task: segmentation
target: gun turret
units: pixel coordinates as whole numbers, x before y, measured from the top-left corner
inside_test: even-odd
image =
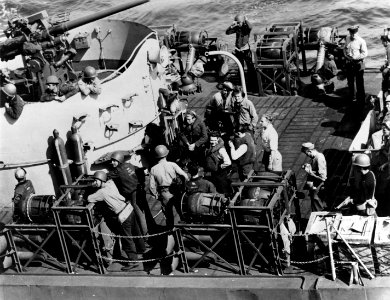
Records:
[[[46,19],[48,13],[42,12],[34,15],[27,18],[28,22],[23,18],[15,18],[9,22],[9,28],[5,30],[6,35],[11,38],[0,44],[0,59],[4,61],[12,59],[16,56],[25,53],[24,44],[28,42],[41,45],[43,49],[63,43],[63,38],[56,38],[69,30],[70,30],[89,23],[106,17],[125,10],[148,2],[150,0],[138,0],[123,4],[74,20],[67,21],[57,25],[52,26]]]

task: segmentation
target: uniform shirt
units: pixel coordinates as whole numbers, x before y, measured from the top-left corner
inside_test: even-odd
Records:
[[[53,92],[49,90],[45,91],[45,92],[41,97],[40,101],[43,102],[47,102],[55,100],[57,96],[62,97],[60,96],[65,96],[65,100],[72,96],[78,93],[79,90],[78,87],[70,82],[65,82],[59,87],[59,91],[57,92]]]
[[[200,147],[206,143],[208,139],[207,128],[203,121],[196,117],[195,121],[191,124],[185,123],[182,132],[181,138],[184,143],[195,144],[196,147]]]
[[[325,181],[327,178],[327,166],[325,156],[321,153],[317,151],[314,158],[312,159],[311,163],[311,167],[312,171],[316,176],[320,177],[322,181]],[[310,178],[310,174],[308,180],[311,181],[315,181],[319,179],[316,179]]]
[[[108,206],[114,213],[119,214],[125,207],[126,206],[125,199],[119,192],[115,184],[112,180],[108,180],[97,192],[88,196],[88,202],[93,203],[100,201],[104,201]]]
[[[245,50],[249,49],[249,38],[252,27],[251,23],[247,20],[245,20],[242,25],[241,27],[237,26],[229,26],[225,33],[228,35],[236,33],[235,47],[239,50]]]
[[[136,190],[138,184],[138,180],[137,176],[135,172],[135,167],[129,163],[121,163],[112,171],[107,174],[108,178],[113,180],[117,187],[121,195],[126,197],[130,197],[132,193]]]
[[[16,96],[11,100],[9,102],[9,108],[6,108],[6,112],[10,117],[14,119],[18,119],[22,113],[25,103],[22,98],[18,95],[14,95]]]
[[[86,95],[93,94],[100,94],[102,90],[101,89],[101,84],[99,79],[97,78],[95,78],[91,83],[87,83],[82,79],[79,80],[78,83],[79,88],[82,94]]]
[[[261,140],[264,151],[269,152],[273,151],[274,150],[278,150],[278,134],[272,124],[269,124],[266,129],[262,129],[261,134]]]
[[[344,54],[347,56],[348,55],[352,56],[353,61],[354,60],[361,60],[367,57],[368,53],[366,43],[361,37],[356,34],[354,40],[351,40],[351,37],[349,36],[346,37],[346,42],[344,50]]]
[[[372,171],[367,172],[369,173],[363,175],[363,174],[359,173],[355,178],[354,189],[352,190],[352,194],[351,196],[355,205],[360,205],[369,200],[373,198],[375,193],[376,181],[375,176]]]
[[[20,183],[19,181],[15,187],[14,193],[14,197],[13,199],[15,206],[17,205],[19,201],[26,199],[28,199],[30,195],[35,193],[35,190],[31,181],[30,180],[26,180],[21,182]]]
[[[231,98],[231,93],[229,93],[225,99],[223,97],[221,92],[219,92],[215,94],[210,102],[209,106],[216,109],[223,110],[231,109],[232,102]]]
[[[169,187],[180,172],[184,172],[176,163],[164,160],[153,166],[150,172],[150,190],[153,195],[156,196],[158,195],[157,191],[157,187]]]
[[[234,111],[239,114],[238,115],[238,121],[240,125],[252,125],[254,129],[255,128],[257,124],[258,120],[258,116],[252,101],[248,100],[249,99],[245,99],[239,104],[235,103],[234,106]]]

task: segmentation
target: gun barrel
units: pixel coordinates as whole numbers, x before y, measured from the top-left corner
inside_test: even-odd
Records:
[[[126,3],[95,13],[91,15],[79,18],[75,20],[68,21],[57,25],[49,29],[50,34],[54,35],[58,34],[62,34],[69,30],[106,17],[136,6],[149,2],[149,0],[138,0]]]

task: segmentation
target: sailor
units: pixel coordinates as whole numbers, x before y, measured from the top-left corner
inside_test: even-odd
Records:
[[[136,193],[137,194],[138,179],[135,167],[132,164],[125,162],[123,153],[119,151],[115,151],[111,156],[111,164],[114,169],[107,174],[108,179],[112,179],[117,187],[121,195],[126,198],[126,202],[130,202],[134,209],[136,219],[136,223],[133,230],[134,234],[138,236],[147,234],[148,230],[144,213],[142,212],[137,203]],[[142,239],[134,239],[137,247],[137,251],[141,253],[145,252],[145,245]],[[144,205],[140,205],[144,207]]]
[[[264,165],[266,171],[273,171],[282,172],[282,157],[278,149],[278,134],[272,124],[273,118],[271,114],[265,114],[261,117],[260,122],[261,129],[260,134],[261,142],[264,150],[263,155],[262,162]]]
[[[236,121],[235,124],[237,126],[239,125],[246,126],[249,130],[253,138],[254,133],[258,120],[258,116],[255,108],[252,102],[247,98],[245,93],[240,86],[235,86],[232,93],[233,105],[233,109],[235,116]]]
[[[307,173],[307,179],[305,187],[309,190],[309,194],[311,201],[311,208],[312,212],[323,211],[327,204],[323,202],[319,196],[319,193],[324,190],[324,185],[327,178],[327,166],[325,157],[323,154],[316,150],[314,144],[310,142],[302,143],[301,153],[302,152],[310,158],[312,162],[302,165],[302,169]]]
[[[205,119],[209,128],[213,130],[219,130],[219,123],[222,123],[224,131],[228,134],[231,134],[233,130],[233,123],[230,119],[231,114],[232,110],[232,92],[234,87],[232,83],[228,81],[224,81],[222,85],[222,91],[216,93],[211,100],[206,109]]]
[[[23,168],[18,167],[15,171],[15,177],[18,182],[15,187],[13,201],[13,207],[14,205],[13,214],[13,220],[16,222],[22,218],[23,218],[22,212],[26,209],[25,204],[31,195],[36,193],[33,185],[31,181],[26,179],[27,171]]]
[[[228,35],[232,34],[236,34],[235,49],[233,53],[237,58],[240,62],[244,69],[244,61],[246,63],[249,75],[254,75],[254,68],[252,60],[252,56],[249,41],[250,34],[252,30],[252,24],[248,21],[247,17],[242,14],[237,14],[234,19],[234,22],[227,28],[226,33]]]
[[[204,179],[202,175],[201,174],[201,168],[195,163],[190,163],[188,166],[188,172],[191,176],[190,180],[186,183],[186,191],[188,194],[201,193],[215,193],[217,192],[216,188],[213,183],[208,180]]]
[[[74,95],[78,92],[78,88],[73,84],[71,82],[67,82],[63,84],[60,85],[60,82],[57,76],[53,75],[51,75],[47,77],[46,82],[46,88],[44,93],[41,97],[41,102],[47,102],[55,100],[61,102],[65,101],[65,100]]]
[[[383,156],[385,163],[381,164],[379,167],[379,171],[384,171],[387,167],[388,169],[389,179],[390,177],[390,120],[388,120],[382,123],[382,145],[381,149],[378,154],[379,156]]]
[[[99,189],[96,192],[88,196],[88,203],[104,202],[108,206],[109,210],[105,210],[104,218],[109,228],[114,234],[122,236],[121,240],[122,244],[122,249],[126,254],[129,261],[122,269],[123,271],[127,271],[135,267],[136,261],[138,258],[135,244],[132,238],[133,234],[134,214],[132,213],[133,209],[131,203],[126,204],[125,199],[119,192],[113,180],[107,180],[107,174],[103,171],[96,171],[92,177],[94,181],[93,185]],[[120,243],[115,243],[116,247]]]
[[[5,99],[1,101],[5,108],[6,113],[13,119],[17,120],[20,116],[22,113],[25,103],[22,98],[18,95],[17,94],[17,90],[15,85],[11,83],[7,84],[1,88],[1,91],[3,95],[2,100],[3,98]]]
[[[216,188],[219,193],[228,194],[232,192],[230,179],[228,177],[229,173],[231,170],[231,161],[229,156],[224,145],[224,142],[217,131],[212,131],[209,135],[209,145],[205,153],[205,171],[209,172],[211,173],[210,180],[215,184]]]
[[[153,166],[150,172],[150,190],[152,195],[157,199],[161,201],[166,218],[166,224],[169,230],[174,227],[174,221],[173,206],[177,206],[178,195],[181,191],[177,180],[178,176],[184,177],[187,182],[189,179],[188,175],[175,163],[166,160],[169,151],[165,145],[158,145],[155,149],[156,158],[160,161],[154,166]]]
[[[228,142],[229,144],[231,157],[233,161],[237,161],[238,172],[240,180],[243,181],[246,179],[249,173],[253,168],[256,156],[256,151],[255,144],[247,126],[243,125],[238,125],[240,126],[236,129],[234,142],[230,141]]]
[[[370,161],[370,157],[366,154],[359,154],[354,158],[353,166],[358,170],[355,174],[354,184],[352,185],[351,194],[337,207],[338,209],[348,204],[353,204],[354,214],[363,215],[363,216],[372,215],[376,215],[375,210],[377,206],[377,202],[375,198],[376,179],[374,173],[370,169],[371,162]]]
[[[330,93],[334,91],[334,84],[333,80],[337,74],[338,73],[338,69],[334,59],[334,58],[333,54],[327,53],[326,58],[323,65],[317,72],[321,79],[320,84],[315,78],[316,73],[312,77],[312,83],[314,83],[317,87],[318,88],[317,93],[320,95],[324,93]]]
[[[358,107],[363,109],[365,104],[364,74],[365,65],[364,64],[364,60],[368,54],[367,48],[365,40],[360,37],[357,32],[358,32],[359,26],[355,25],[348,28],[349,34],[350,35],[346,37],[346,41],[344,49],[344,55],[346,59],[346,73],[348,84],[349,91],[349,95],[352,101],[357,101]],[[356,82],[356,99],[355,96],[355,80]]]
[[[80,90],[83,95],[96,94],[100,94],[102,90],[100,81],[97,77],[97,73],[95,68],[91,66],[87,66],[84,70],[83,73],[83,77],[78,81],[78,85]]]
[[[390,93],[390,43],[389,36],[387,35],[383,35],[380,37],[383,47],[384,45],[385,51],[385,60],[384,64],[380,67],[380,70],[382,74],[382,87],[381,87],[383,94],[383,100],[387,99],[386,98]]]
[[[187,150],[188,157],[192,162],[197,162],[202,165],[204,158],[204,151],[205,145],[208,139],[207,128],[203,121],[200,119],[194,111],[191,110],[186,112],[185,121],[180,137],[181,140]]]

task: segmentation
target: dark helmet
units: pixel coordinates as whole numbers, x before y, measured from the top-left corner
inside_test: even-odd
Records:
[[[24,179],[26,175],[26,173],[27,173],[25,169],[23,168],[18,167],[15,171],[15,177],[18,181]]]
[[[358,154],[354,160],[353,165],[361,167],[369,167],[370,165],[370,157],[366,154]]]
[[[48,76],[46,80],[46,84],[59,84],[59,80],[57,76],[53,75],[49,75],[51,76]]]
[[[92,79],[96,77],[97,75],[96,69],[95,68],[91,66],[87,66],[84,70],[83,75],[84,78],[87,78]]]
[[[115,160],[119,162],[119,163],[123,163],[124,161],[124,156],[121,152],[118,151],[114,152],[111,156],[111,160]]]
[[[160,145],[156,146],[155,150],[155,154],[157,158],[162,158],[167,156],[169,152],[169,151],[165,145]]]
[[[10,83],[8,84],[6,84],[3,88],[2,86],[2,90],[7,96],[11,97],[15,96],[17,92],[16,87],[14,84]]]
[[[106,182],[107,180],[107,174],[103,171],[96,171],[92,177],[95,179],[97,179],[103,182]]]

